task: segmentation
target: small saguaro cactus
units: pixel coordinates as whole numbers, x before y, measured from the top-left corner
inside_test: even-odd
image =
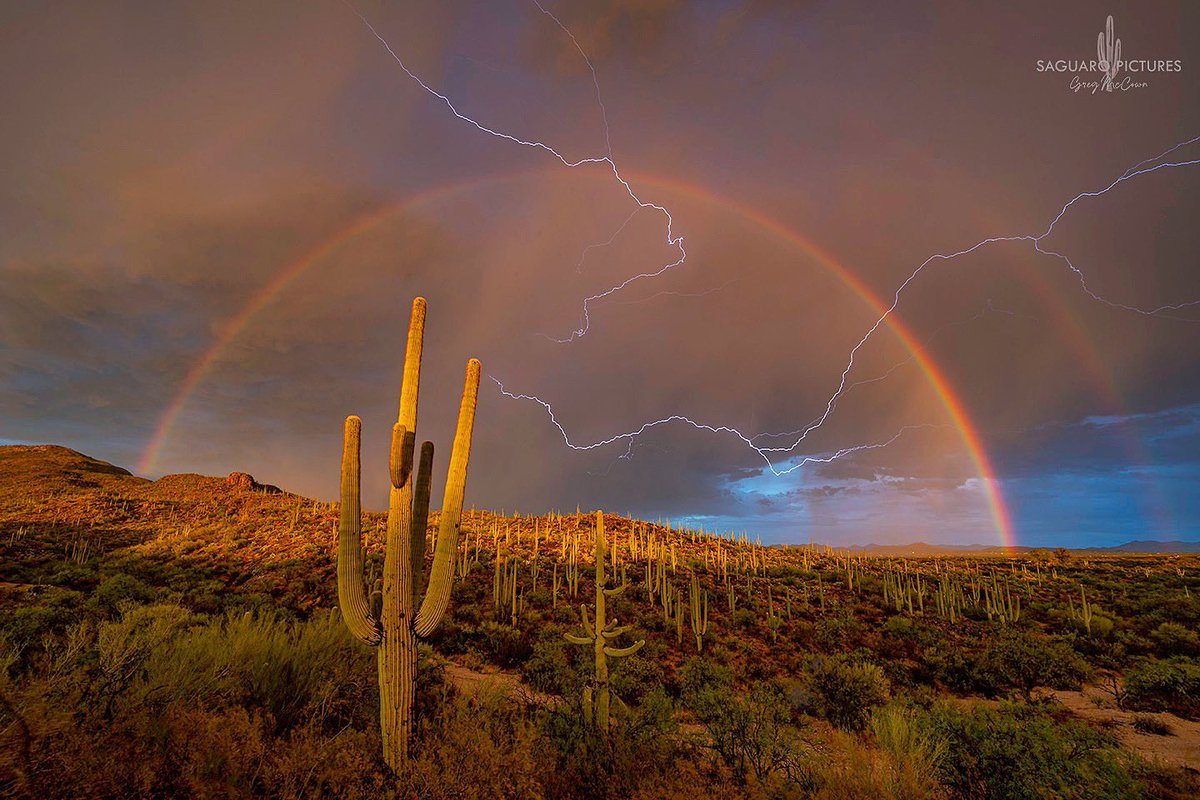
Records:
[[[432,570],[425,585],[423,570],[431,480],[433,444],[423,443],[415,482],[412,472],[426,303],[420,296],[414,300],[406,350],[398,422],[393,426],[389,462],[391,481],[384,566],[381,583],[368,599],[363,574],[364,549],[361,532],[360,471],[361,420],[356,416],[346,418],[341,476],[341,503],[338,542],[338,598],[342,616],[353,636],[378,649],[382,743],[385,762],[396,772],[402,772],[407,762],[416,684],[417,638],[430,636],[440,622],[449,602],[480,376],[480,361],[469,359],[441,512]]]
[[[698,654],[702,649],[702,641],[708,627],[708,592],[701,589],[697,575],[693,574],[691,578],[689,595],[690,605],[690,618]]]
[[[596,511],[595,559],[595,625],[589,620],[586,605],[581,603],[581,617],[586,636],[565,634],[565,638],[572,643],[594,647],[595,675],[591,685],[583,689],[583,708],[585,719],[593,723],[601,732],[608,732],[611,694],[608,677],[607,657],[619,658],[631,655],[636,652],[646,643],[643,639],[628,647],[618,649],[607,643],[630,630],[631,626],[618,626],[616,618],[608,622],[605,598],[619,595],[627,587],[607,588],[604,563],[606,548],[603,513]]]

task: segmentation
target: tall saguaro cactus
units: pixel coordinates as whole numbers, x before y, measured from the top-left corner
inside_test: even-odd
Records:
[[[585,718],[593,722],[600,731],[608,732],[611,690],[609,685],[607,657],[619,658],[632,655],[646,643],[643,639],[628,647],[622,648],[611,646],[608,642],[630,630],[631,626],[618,626],[616,618],[608,622],[605,602],[607,597],[619,595],[627,587],[606,588],[605,566],[604,561],[607,550],[602,512],[596,511],[595,559],[595,581],[596,593],[594,626],[588,618],[586,605],[581,603],[581,617],[586,636],[564,635],[572,643],[594,647],[595,675],[591,686],[584,688],[583,707]]]
[[[426,304],[424,298],[415,298],[408,336],[398,418],[392,432],[389,465],[391,483],[381,603],[373,614],[363,578],[364,550],[361,533],[360,472],[361,421],[356,415],[346,418],[341,476],[341,507],[338,549],[338,595],[343,617],[353,636],[377,648],[384,761],[395,771],[402,771],[407,762],[416,680],[418,638],[430,636],[441,620],[449,601],[481,369],[479,360],[469,359],[441,513],[432,569],[426,587],[422,581],[431,478],[433,444],[423,443],[415,481],[412,473]]]

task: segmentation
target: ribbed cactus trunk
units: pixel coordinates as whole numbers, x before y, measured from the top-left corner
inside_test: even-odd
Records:
[[[406,757],[411,731],[417,661],[417,644],[412,625],[415,592],[413,575],[422,571],[424,563],[413,563],[414,540],[418,538],[424,543],[425,531],[413,527],[413,480],[411,466],[416,427],[426,305],[422,298],[414,301],[407,342],[397,421],[394,426],[389,454],[390,487],[383,583],[382,625],[384,633],[378,652],[382,746],[387,763],[395,771]]]
[[[338,555],[338,597],[348,629],[360,640],[379,647],[378,660],[382,741],[385,761],[395,772],[402,772],[407,762],[415,696],[418,638],[430,635],[439,623],[448,604],[480,376],[480,364],[475,358],[468,362],[454,445],[452,450],[432,573],[422,599],[422,581],[431,478],[433,445],[426,441],[421,448],[420,464],[415,477],[412,471],[426,304],[422,297],[414,301],[406,351],[398,419],[393,428],[389,457],[390,491],[381,607],[378,620],[372,617],[362,578],[364,552],[361,537],[360,470],[361,421],[355,416],[346,420],[341,483],[342,500]]]

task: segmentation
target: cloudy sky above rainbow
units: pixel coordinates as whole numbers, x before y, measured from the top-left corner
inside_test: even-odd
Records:
[[[586,61],[556,22],[530,3],[398,3],[373,0],[356,6],[412,70],[474,120],[522,139],[546,142],[571,161],[612,154],[637,197],[669,209],[687,261],[589,304],[586,337],[557,343],[582,325],[581,300],[678,259],[658,211],[637,208],[604,163],[568,168],[544,152],[480,133],[414,82],[345,3],[174,4],[137,9],[52,3],[1,10],[0,164],[0,443],[60,443],[148,475],[241,470],[304,495],[334,500],[343,416],[364,417],[364,488],[386,503],[386,441],[395,410],[408,308],[417,293],[430,301],[419,436],[449,442],[464,359],[479,356],[485,369],[467,503],[501,511],[594,508],[760,534],[765,541],[1109,545],[1135,539],[1200,539],[1200,305],[1138,313],[1200,299],[1200,141],[1172,151],[1156,168],[1072,205],[1039,247],[1072,263],[1020,241],[996,242],[922,270],[890,313],[896,290],[930,255],[960,252],[987,238],[1042,233],[1071,198],[1108,187],[1132,167],[1200,134],[1200,12],[1190,3],[1115,3],[1101,15],[1085,3],[964,8],[954,3],[545,3],[591,57],[605,101],[602,115]],[[1182,70],[1095,92],[1073,89],[1070,76],[1037,71],[1038,58],[1085,58],[1110,13],[1126,54],[1181,60]],[[826,417],[795,451],[772,455],[773,472],[742,437],[766,448]],[[848,354],[887,312],[844,376]]]

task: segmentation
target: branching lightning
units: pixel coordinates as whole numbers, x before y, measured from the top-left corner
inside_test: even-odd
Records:
[[[967,325],[983,318],[989,314],[999,314],[1007,316],[1015,316],[1015,312],[994,307],[990,298],[985,307],[970,317],[947,323],[941,326],[931,333],[928,338],[923,341],[923,345],[927,346],[937,339],[946,330]],[[904,367],[915,362],[915,356],[910,356],[896,363],[883,372],[873,377],[860,379],[848,384],[842,393],[843,397],[857,387],[882,382]],[[780,432],[761,432],[749,438],[753,440],[768,438],[779,438],[796,436],[802,433],[804,428]],[[812,420],[809,425],[813,424],[817,420]]]
[[[930,266],[963,258],[996,243],[1026,243],[1037,253],[1060,261],[1077,277],[1084,293],[1092,300],[1126,312],[1198,322],[1198,319],[1173,317],[1170,313],[1200,305],[1200,299],[1144,308],[1108,299],[1092,290],[1083,271],[1064,254],[1045,246],[1060,221],[1079,201],[1103,196],[1128,180],[1162,170],[1200,165],[1200,159],[1162,161],[1168,156],[1200,140],[1200,135],[1179,143],[1150,158],[1139,161],[1101,189],[1081,192],[1064,204],[1043,232],[989,237],[954,252],[933,254],[918,265],[897,287],[891,303],[851,349],[835,390],[828,398],[821,413],[803,428],[785,433],[748,435],[731,426],[702,423],[680,413],[643,423],[634,429],[589,443],[575,443],[549,403],[536,395],[510,392],[498,378],[490,376],[505,397],[540,404],[570,450],[591,451],[624,440],[628,446],[621,458],[631,458],[634,440],[652,429],[678,422],[704,432],[735,437],[762,458],[766,466],[775,476],[787,474],[811,463],[829,463],[850,454],[887,447],[909,431],[941,427],[930,424],[908,425],[886,440],[870,442],[813,455],[794,456],[790,455],[831,417],[840,399],[853,387],[882,380],[904,364],[898,364],[881,376],[854,382],[848,380],[861,350],[896,310],[906,289]],[[582,299],[581,326],[556,342],[569,343],[588,334],[591,325],[590,310],[592,304],[619,292],[638,281],[655,278],[685,262],[687,256],[682,235],[674,234],[674,219],[666,207],[640,198],[619,170],[613,155],[608,121],[595,66],[571,31],[537,0],[531,0],[541,13],[550,18],[569,38],[589,68],[605,131],[606,155],[572,159],[542,141],[527,139],[494,129],[462,113],[448,97],[434,89],[410,70],[384,37],[357,9],[353,11],[403,71],[427,93],[443,102],[455,117],[494,137],[548,153],[569,169],[587,165],[606,165],[637,207],[607,241],[586,246],[575,269],[580,272],[589,250],[612,244],[640,209],[652,209],[663,215],[666,223],[666,241],[678,254],[678,258],[656,269],[634,275],[605,290]],[[755,439],[789,437],[791,442],[775,446],[757,446]]]
[[[620,184],[639,209],[652,209],[661,213],[666,221],[666,244],[678,252],[678,258],[654,270],[636,274],[603,291],[583,298],[581,312],[582,324],[567,337],[554,340],[561,343],[569,343],[588,334],[591,325],[590,308],[593,303],[615,294],[641,280],[654,278],[683,263],[687,257],[683,236],[674,234],[674,220],[670,212],[663,206],[640,198],[620,172],[612,153],[607,114],[601,97],[598,79],[594,66],[572,33],[536,0],[532,0],[538,9],[568,35],[590,69],[605,129],[607,155],[570,159],[546,143],[536,140],[530,140],[494,129],[460,112],[450,98],[434,89],[409,68],[392,47],[364,15],[351,5],[353,11],[399,66],[403,72],[429,94],[442,101],[455,117],[494,137],[548,153],[568,168],[574,168],[586,165],[607,165],[616,181]],[[619,234],[620,229],[609,239],[610,243]]]
[[[643,424],[634,430],[618,434],[586,444],[578,444],[572,441],[569,434],[557,418],[551,404],[534,395],[513,393],[506,389],[502,382],[494,376],[488,375],[502,394],[510,399],[534,402],[543,407],[551,421],[561,434],[564,444],[570,449],[580,451],[590,451],[621,441],[630,441],[657,427],[678,422],[706,432],[731,435],[736,437],[762,457],[767,468],[777,476],[786,475],[806,465],[816,463],[829,463],[850,454],[887,447],[909,431],[920,429],[933,429],[941,426],[930,424],[906,425],[895,434],[884,440],[841,448],[824,454],[808,455],[788,460],[793,462],[782,468],[776,465],[768,454],[780,448],[763,448],[755,445],[751,439],[735,428],[725,425],[712,425],[696,421],[686,416],[676,414]]]

